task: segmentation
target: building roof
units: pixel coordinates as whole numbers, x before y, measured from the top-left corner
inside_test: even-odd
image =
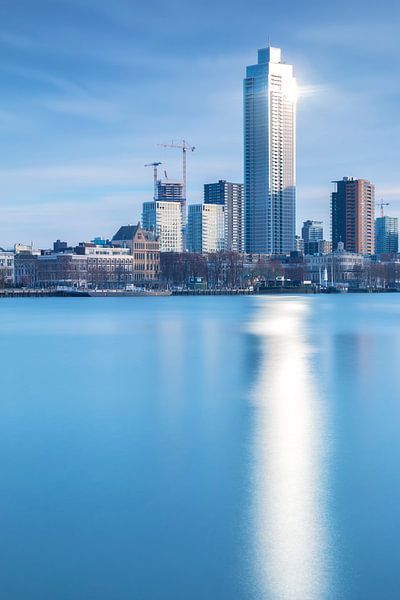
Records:
[[[115,241],[132,241],[136,233],[138,228],[140,225],[138,224],[136,225],[130,225],[122,226],[113,237],[112,240]]]
[[[156,240],[156,239],[152,230],[151,231],[145,230],[141,228],[140,223],[136,225],[130,225],[122,226],[113,237],[112,241],[118,242],[125,241],[132,241],[136,235],[138,231],[142,234],[147,241]]]

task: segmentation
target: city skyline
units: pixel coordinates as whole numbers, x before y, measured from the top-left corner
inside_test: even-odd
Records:
[[[349,175],[374,181],[378,198],[392,203],[386,213],[396,217],[400,211],[400,186],[396,175],[399,139],[396,115],[399,85],[393,73],[398,61],[397,34],[394,20],[383,19],[384,6],[359,12],[361,2],[346,6],[347,21],[343,24],[338,5],[309,14],[311,4],[289,5],[297,26],[288,29],[285,16],[280,10],[255,4],[244,7],[235,2],[229,14],[206,3],[201,10],[192,3],[172,3],[167,16],[161,5],[137,11],[130,2],[119,0],[112,9],[104,2],[70,0],[54,6],[46,2],[34,8],[27,1],[2,3],[0,37],[2,52],[2,102],[0,110],[0,208],[0,245],[9,246],[15,241],[34,242],[45,247],[57,236],[74,242],[99,234],[110,234],[120,222],[137,222],[143,202],[152,198],[151,172],[142,165],[157,159],[166,163],[170,178],[180,177],[180,152],[156,147],[158,143],[171,139],[188,139],[197,149],[188,162],[188,202],[201,202],[204,183],[223,179],[242,182],[242,79],[245,66],[252,63],[256,49],[266,45],[269,34],[273,45],[282,47],[286,61],[295,65],[300,88],[298,108],[297,233],[304,219],[323,220],[328,227],[331,180]],[[173,38],[162,29],[163,19],[180,15],[183,25]],[[378,42],[365,45],[365,31],[372,28]],[[229,32],[214,36],[224,22]],[[351,16],[357,14],[357,23],[351,24]],[[149,42],[146,33],[156,31]],[[163,94],[154,93],[162,86]],[[242,31],[246,16],[246,31]]]

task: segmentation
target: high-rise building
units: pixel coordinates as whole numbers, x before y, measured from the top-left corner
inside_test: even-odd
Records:
[[[185,249],[186,241],[186,199],[184,196],[184,187],[183,182],[178,180],[168,179],[166,172],[165,174],[165,178],[157,181],[156,194],[155,200],[162,201],[167,201],[180,202],[181,210],[182,236],[183,250]]]
[[[222,179],[217,182],[204,185],[204,204],[215,204],[224,206],[225,222],[225,248],[230,251],[240,252],[244,252],[244,186],[240,183],[233,183]]]
[[[183,182],[166,178],[157,181],[157,200],[162,201],[183,201]]]
[[[161,252],[183,252],[182,216],[181,203],[176,201],[156,201],[143,202],[142,225],[143,229],[154,232],[159,241]]]
[[[398,253],[398,218],[396,217],[381,216],[375,220],[375,250],[376,254],[392,253],[394,254]]]
[[[339,242],[343,242],[345,250],[366,255],[374,255],[375,247],[374,225],[375,213],[375,186],[365,179],[355,179],[351,177],[345,177],[341,180],[335,182],[336,188],[331,197],[332,239],[333,252],[337,249]]]
[[[322,221],[306,220],[308,221],[303,222],[302,233],[302,238],[305,243],[310,242],[317,242],[323,239],[323,225]]]
[[[295,197],[296,175],[295,145],[296,141],[296,81],[293,75],[293,66],[281,62],[281,48],[268,47],[258,50],[258,64],[247,67],[244,83],[244,184],[245,206],[245,250],[249,253],[263,253],[286,254],[295,249]]]
[[[188,243],[188,250],[192,252],[205,253],[214,253],[225,249],[225,229],[224,206],[219,204],[194,204],[189,206],[188,223],[188,233],[187,237]]]

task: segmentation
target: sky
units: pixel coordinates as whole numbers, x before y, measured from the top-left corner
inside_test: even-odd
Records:
[[[387,0],[370,4],[352,0],[331,2],[248,0],[227,2],[184,0],[153,1],[111,0],[0,0],[0,247],[10,247],[17,241],[47,247],[58,238],[74,243],[98,236],[111,237],[120,225],[139,221],[142,202],[152,198],[152,171],[143,164],[160,160],[171,179],[181,177],[181,151],[156,145],[184,139],[197,148],[188,157],[188,202],[202,202],[203,184],[221,179],[243,181],[242,134],[242,84],[246,66],[257,61],[257,49],[269,43],[281,47],[284,61],[293,64],[300,89],[297,130],[297,230],[305,219],[323,219],[327,238],[329,234],[329,201],[333,180],[348,176],[367,178],[376,184],[376,197],[390,203],[385,213],[400,217],[400,44],[398,34],[400,5]]]

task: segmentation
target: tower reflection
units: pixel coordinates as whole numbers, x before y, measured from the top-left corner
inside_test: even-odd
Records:
[[[329,597],[329,533],[326,512],[327,484],[324,471],[327,459],[326,420],[324,404],[318,393],[316,380],[317,374],[313,372],[310,322],[313,298],[285,297],[260,299],[250,331],[261,341],[262,358],[253,393],[256,410],[256,428],[254,444],[254,501],[252,517],[256,576],[259,597],[275,600],[319,600]]]

